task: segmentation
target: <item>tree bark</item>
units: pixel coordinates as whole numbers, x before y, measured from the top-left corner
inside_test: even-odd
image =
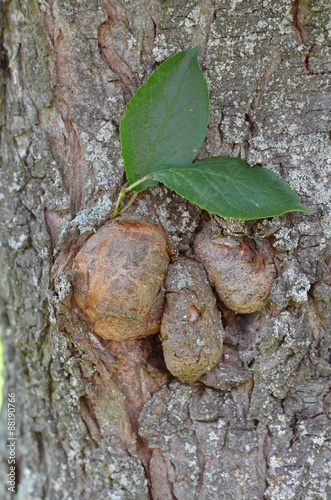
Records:
[[[330,6],[328,0],[263,1],[219,0],[161,1],[75,0],[65,1],[8,0],[0,2],[1,80],[1,296],[6,385],[1,420],[1,498],[12,498],[8,490],[7,393],[16,393],[16,493],[20,499],[248,499],[331,499],[330,352],[331,301],[330,160]],[[89,237],[108,222],[124,177],[119,138],[119,124],[126,104],[159,63],[177,51],[199,44],[200,62],[210,88],[211,115],[207,137],[198,155],[235,155],[270,168],[287,180],[314,214],[292,214],[267,220],[242,223],[212,218],[213,236],[235,241],[257,255],[268,255],[276,271],[267,303],[258,311],[241,315],[218,299],[224,325],[223,356],[219,364],[196,383],[182,383],[167,371],[158,334],[125,341],[107,341],[95,335],[91,326],[72,298],[72,261]],[[173,262],[179,255],[194,259],[193,246],[195,236],[210,223],[208,215],[160,185],[138,196],[127,217],[162,225],[170,243]]]

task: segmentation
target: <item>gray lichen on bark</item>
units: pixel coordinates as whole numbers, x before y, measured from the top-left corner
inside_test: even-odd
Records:
[[[17,393],[18,498],[135,498],[228,498],[239,499],[330,498],[330,324],[331,319],[330,138],[330,73],[331,49],[328,0],[308,1],[187,1],[61,1],[9,0],[0,3],[1,82],[1,282],[2,336],[5,352],[5,392]],[[241,227],[219,220],[214,222],[226,236],[268,244],[277,272],[267,306],[261,312],[245,315],[237,314],[221,304],[225,329],[223,358],[219,364],[196,384],[183,384],[171,378],[165,367],[157,338],[105,343],[95,336],[71,300],[70,262],[87,238],[107,220],[124,177],[118,130],[125,104],[158,63],[177,51],[197,44],[201,47],[200,60],[210,88],[211,116],[207,137],[199,156],[224,154],[239,156],[279,172],[315,211],[314,215],[290,215]],[[205,215],[163,187],[156,187],[138,198],[129,215],[162,224],[172,244],[174,257],[183,254],[191,258],[193,239]],[[1,477],[7,475],[6,406],[1,413]],[[4,481],[0,484],[1,498],[10,498]]]

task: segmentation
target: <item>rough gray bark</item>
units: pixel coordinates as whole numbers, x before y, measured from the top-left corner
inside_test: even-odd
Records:
[[[18,461],[18,499],[108,498],[117,499],[326,499],[331,497],[330,396],[331,251],[330,246],[330,65],[331,57],[329,1],[209,0],[172,1],[44,0],[9,0],[1,2],[1,249],[1,295],[5,357],[6,392],[17,393]],[[199,155],[221,154],[240,155],[252,164],[259,163],[279,172],[315,211],[313,215],[294,214],[255,223],[240,224],[214,219],[214,230],[257,246],[267,245],[278,273],[263,311],[238,315],[220,303],[225,330],[223,359],[196,384],[182,384],[167,372],[157,336],[123,342],[100,341],[71,301],[70,264],[84,241],[107,220],[123,178],[118,129],[125,104],[160,61],[179,50],[197,44],[201,46],[200,60],[210,88],[211,114],[208,136]],[[192,257],[192,242],[207,216],[163,187],[156,187],[139,197],[129,215],[162,223],[176,253]],[[6,399],[1,418],[1,478],[7,474],[6,425]],[[4,479],[0,481],[1,498],[10,498]]]

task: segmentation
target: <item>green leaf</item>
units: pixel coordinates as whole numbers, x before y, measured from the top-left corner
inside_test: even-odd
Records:
[[[178,165],[167,165],[152,174],[153,180],[161,182],[191,202],[212,213],[225,217],[243,220],[250,220],[271,217],[294,211],[307,212],[312,212],[301,203],[299,196],[293,191],[289,184],[276,174],[269,170],[261,167],[250,167],[248,163],[242,159],[229,157],[216,157],[205,159],[194,164]]]
[[[206,134],[209,116],[209,99],[207,85],[197,59],[199,51],[198,46],[189,50],[180,52],[163,62],[143,85],[139,89],[127,106],[120,127],[121,144],[127,178],[130,185],[148,173],[155,171],[159,165],[169,164],[174,165],[186,164],[193,161]],[[149,180],[135,189],[141,191],[150,185],[156,184]]]

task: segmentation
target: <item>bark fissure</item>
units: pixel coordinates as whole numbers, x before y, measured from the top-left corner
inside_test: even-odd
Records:
[[[281,65],[282,61],[282,52],[276,45],[272,45],[271,52],[270,61],[268,65],[265,69],[263,74],[259,82],[254,96],[245,115],[245,118],[249,125],[249,130],[251,137],[256,137],[258,134],[258,127],[254,120],[254,114],[258,108],[268,85],[270,85],[273,79],[275,74],[279,69]]]

